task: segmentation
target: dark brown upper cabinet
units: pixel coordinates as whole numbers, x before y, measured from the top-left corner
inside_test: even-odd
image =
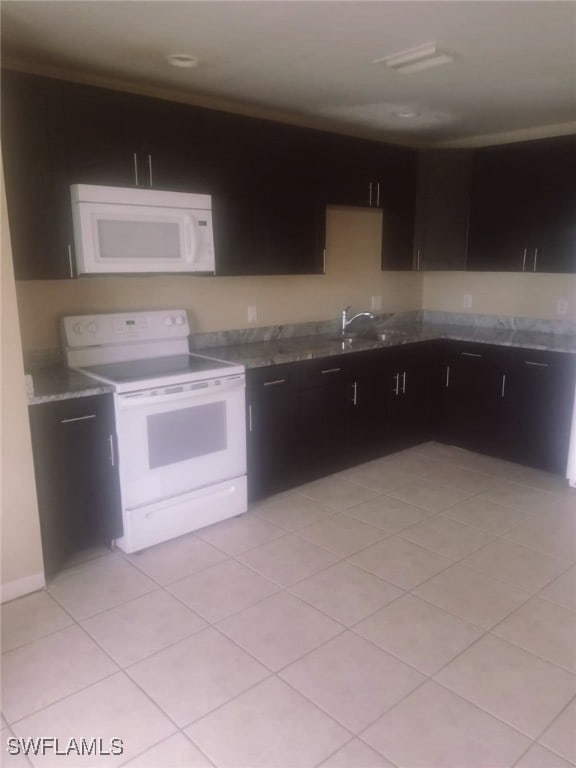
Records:
[[[469,246],[467,269],[481,271],[509,271],[565,273],[576,271],[576,178],[574,171],[576,164],[576,135],[482,149],[477,151],[474,158]]]
[[[425,150],[419,154],[417,200],[414,245],[414,266],[416,270],[463,270],[466,266],[467,243],[470,207],[470,192],[473,150]]]
[[[73,243],[69,227],[70,203],[62,159],[65,155],[65,141],[62,129],[62,90],[60,81],[13,72],[4,72],[2,76],[2,150],[10,231],[16,279],[46,279],[73,277]]]

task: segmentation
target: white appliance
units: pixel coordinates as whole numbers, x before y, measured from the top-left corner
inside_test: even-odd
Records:
[[[124,552],[133,552],[247,511],[245,401],[245,372],[243,366],[188,353],[189,327],[185,310],[154,311],[63,317],[62,322],[62,341],[67,366],[113,386],[124,534],[116,543]]]
[[[78,274],[135,273],[172,273],[177,272],[214,273],[214,246],[210,195],[170,192],[147,189],[81,185],[71,185],[71,197],[77,270]]]

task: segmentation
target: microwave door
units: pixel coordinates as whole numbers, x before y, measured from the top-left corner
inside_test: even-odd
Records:
[[[193,260],[191,250],[195,245],[190,228],[190,217],[188,211],[138,206],[125,206],[83,203],[79,207],[75,220],[76,247],[79,273],[128,273],[179,272],[188,271]]]

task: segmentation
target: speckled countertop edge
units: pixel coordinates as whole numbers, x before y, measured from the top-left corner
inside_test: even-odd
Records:
[[[243,364],[247,369],[391,347],[431,340],[453,340],[565,353],[576,354],[576,335],[564,335],[534,331],[479,327],[449,324],[426,323],[379,329],[391,333],[387,340],[358,340],[351,344],[343,343],[326,334],[322,334],[207,348],[199,350],[195,353],[222,360]],[[33,393],[28,393],[28,404],[32,405],[112,392],[113,388],[62,366],[54,366],[33,372]]]

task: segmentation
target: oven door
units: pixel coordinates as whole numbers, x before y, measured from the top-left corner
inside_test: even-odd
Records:
[[[245,375],[237,375],[176,386],[119,394],[115,396],[120,474],[123,506],[125,510],[135,509],[159,500],[166,499],[231,478],[246,474],[245,395]]]

